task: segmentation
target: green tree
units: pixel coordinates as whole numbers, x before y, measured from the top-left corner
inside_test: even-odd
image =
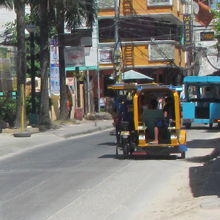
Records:
[[[48,85],[48,81],[49,73],[48,75],[49,61],[49,48],[48,35],[49,29],[48,8],[48,4],[46,0],[40,0],[39,10],[40,20],[40,52],[41,72],[41,94],[40,115],[39,121],[41,128],[49,128],[51,123],[49,113],[49,102]]]
[[[26,59],[23,58],[26,57],[25,36],[25,0],[15,0],[14,3],[16,15],[17,25],[17,76],[17,106],[16,117],[16,121],[15,125],[19,127],[21,126],[22,121],[22,108],[26,109],[25,108],[25,104],[23,101],[25,88],[26,76]]]
[[[63,38],[64,34],[64,27],[65,17],[64,19],[65,14],[64,1],[54,0],[56,12],[54,13],[55,17],[54,17],[56,29],[58,34],[59,48],[59,64],[60,84],[60,111],[59,118],[60,120],[64,120],[68,119],[68,112],[66,104],[67,102],[67,95],[66,86],[65,68],[64,51],[64,47],[63,42],[64,42]]]
[[[55,25],[58,36],[63,36],[64,32],[64,24],[66,21],[68,28],[73,29],[82,23],[82,20],[87,22],[87,25],[91,26],[95,16],[95,0],[25,0],[0,0],[0,4],[12,8],[14,5],[17,15],[18,59],[18,68],[17,72],[18,78],[18,97],[21,97],[20,86],[21,84],[25,83],[25,74],[26,72],[25,59],[22,58],[25,57],[25,34],[24,36],[25,24],[24,17],[25,13],[24,9],[25,3],[29,3],[31,6],[31,13],[32,19],[36,19],[35,22],[40,28],[40,43],[41,83],[41,93],[40,116],[40,126],[45,127],[50,127],[49,106],[48,81],[49,55],[49,43],[48,39],[51,26],[49,25]],[[60,89],[61,93],[60,102],[60,119],[67,119],[68,115],[66,107],[67,93],[65,83],[66,81],[65,70],[63,38],[60,38],[60,50],[59,48],[60,56]],[[20,115],[20,110],[18,107],[17,115],[18,119]],[[18,98],[18,105],[22,102]]]
[[[214,23],[215,36],[217,40],[216,47],[218,52],[217,57],[220,57],[220,10],[219,12],[220,7],[220,3],[218,3],[217,6],[217,10],[212,10],[212,14],[214,15],[214,20],[213,25]]]
[[[64,34],[64,25],[66,22],[68,29],[73,30],[77,27],[82,24],[83,20],[87,25],[91,27],[93,22],[96,15],[96,11],[95,2],[94,0],[65,0],[61,1],[59,0],[55,0],[54,3],[56,11],[54,12],[55,18],[55,22],[58,35],[59,43],[59,51],[60,73],[60,112],[59,119],[62,120],[66,120],[68,117],[68,112],[66,104],[67,100],[66,81],[65,71],[64,48],[64,42],[63,38]]]
[[[212,12],[214,16],[214,23],[213,21],[214,25],[214,30],[216,31],[216,35],[220,35],[220,10],[219,12],[220,7],[220,3],[218,3],[217,6],[217,10],[212,10]]]
[[[5,24],[4,27],[5,28],[4,32],[1,37],[5,38],[4,39],[3,43],[2,41],[3,45],[5,45],[16,46],[17,42],[17,36],[16,27],[16,23],[14,22],[9,22]]]
[[[17,107],[16,114],[16,120],[15,124],[17,128],[21,126],[21,119],[22,107],[24,92],[25,81],[26,77],[25,78],[26,68],[26,60],[23,58],[26,56],[25,41],[25,0],[0,0],[0,5],[11,9],[14,7],[16,13],[16,17],[17,41],[17,70],[16,68],[17,76],[17,98],[16,109]]]
[[[45,91],[48,90],[48,73],[45,71],[48,67],[49,57],[48,57],[49,52],[47,51],[48,47],[48,31],[52,28],[48,24],[50,19],[50,25],[54,26],[59,37],[59,44],[60,76],[60,112],[59,119],[64,120],[68,119],[68,112],[66,106],[67,97],[66,84],[65,68],[63,39],[64,29],[64,24],[66,21],[68,28],[73,29],[78,25],[82,24],[82,20],[86,20],[87,25],[91,26],[95,16],[95,0],[43,0],[45,1],[37,0],[39,1],[30,0],[31,6],[34,7],[38,6],[40,3],[40,10],[36,10],[42,14],[39,17],[41,25],[40,31],[41,45],[41,58],[42,60],[41,65],[41,69],[42,77],[41,75],[42,85],[41,105],[40,118],[40,124],[49,125],[49,121],[48,119],[49,115],[48,100],[48,93]],[[47,56],[48,60],[46,62]]]
[[[17,44],[17,38],[16,25],[16,21],[12,21],[14,22],[9,22],[4,25],[4,31],[2,35],[0,36],[4,38],[4,40],[2,43],[3,45],[16,46]],[[36,27],[37,30],[36,31],[34,38],[34,43],[35,51],[34,49],[35,61],[35,70],[36,76],[40,76],[40,64],[39,60],[40,56],[39,51],[40,50],[39,46],[39,28]],[[28,77],[31,77],[31,49],[30,40],[27,39],[27,36],[25,36],[26,38],[25,45],[26,43],[26,53],[27,61],[26,59],[27,73]],[[31,17],[30,15],[26,14],[25,17],[25,22],[27,25],[32,24],[36,23],[35,22]],[[38,20],[40,19],[35,19]]]
[[[8,8],[12,9],[14,5],[14,1],[12,0],[0,0],[0,5],[5,7]]]

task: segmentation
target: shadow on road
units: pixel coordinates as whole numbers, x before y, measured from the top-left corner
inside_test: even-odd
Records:
[[[194,126],[188,129],[186,129],[187,131],[194,130],[202,130],[208,133],[215,133],[220,131],[220,128],[218,127],[214,127],[210,128],[206,125],[202,126]]]
[[[108,145],[106,146],[115,146],[115,142],[107,142],[103,143],[99,143],[98,145],[104,146]]]
[[[112,158],[120,160],[175,160],[179,158],[175,155],[166,156],[158,155],[128,155],[130,156],[126,159],[124,159],[123,155],[118,155],[118,157],[114,154],[106,154],[99,157],[100,158]]]
[[[215,138],[211,139],[195,139],[191,141],[187,141],[187,144],[188,148],[215,148],[219,147],[220,139],[220,138]]]
[[[190,162],[201,163],[201,165],[189,168],[189,177],[191,190],[194,197],[208,196],[213,195],[220,196],[220,156],[219,158],[220,152],[220,138],[216,138],[212,139],[200,140],[195,140],[188,142],[188,147],[191,148],[214,148],[213,152],[211,154],[207,155],[188,158],[185,160]]]
[[[189,170],[190,185],[192,193],[194,197],[208,196],[213,195],[220,197],[220,158],[218,158],[205,163],[204,162],[203,166],[191,167]]]

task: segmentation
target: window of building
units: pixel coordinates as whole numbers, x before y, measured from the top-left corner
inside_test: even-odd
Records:
[[[179,39],[180,34],[179,32],[180,30],[177,25],[173,24],[170,24],[165,21],[146,18],[138,18],[134,19],[125,19],[121,20],[120,25],[119,34],[121,41],[149,41],[153,38],[156,40],[174,40],[178,41]]]
[[[131,19],[127,18],[128,19],[121,19],[119,25],[119,35],[120,41],[126,42],[127,41],[150,41],[152,38],[156,40],[172,40],[179,41],[179,37],[181,36],[181,30],[176,24],[172,24],[164,20],[157,20],[152,18],[136,17],[137,18],[132,17]],[[114,37],[115,29],[115,24],[113,19],[101,19],[99,22],[99,41],[100,43],[107,42],[114,42],[115,40],[115,35]]]
[[[114,20],[112,19],[102,19],[100,20],[99,21],[99,42],[112,42],[114,41],[114,37],[115,29]]]

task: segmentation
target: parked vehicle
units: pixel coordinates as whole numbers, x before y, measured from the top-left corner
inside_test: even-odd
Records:
[[[127,108],[132,109],[132,118],[131,116],[131,111],[127,120],[121,116],[119,116],[116,125],[116,156],[120,156],[121,151],[123,158],[127,158],[131,155],[134,155],[142,153],[167,155],[177,153],[181,155],[181,158],[185,158],[185,153],[187,149],[186,144],[186,130],[181,128],[181,112],[179,95],[174,86],[160,85],[155,83],[145,84],[128,84],[116,84],[109,87],[115,90],[117,99],[123,98],[121,99],[123,103],[126,103],[126,97],[129,97]],[[157,103],[153,110],[151,109],[153,101]],[[117,114],[122,115],[126,108]],[[158,133],[158,139],[155,139],[157,131]],[[165,106],[165,100],[169,100]],[[165,108],[167,112],[165,113]]]
[[[186,128],[190,128],[192,124],[199,124],[197,123],[209,124],[209,127],[213,127],[213,123],[218,123],[218,126],[220,126],[220,76],[188,76],[184,78],[184,89],[185,97],[182,103],[183,124],[184,124]]]

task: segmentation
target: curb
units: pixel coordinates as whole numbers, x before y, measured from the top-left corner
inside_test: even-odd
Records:
[[[20,154],[24,152],[38,148],[44,147],[46,145],[44,144],[49,145],[55,143],[61,142],[66,138],[76,137],[85,134],[90,134],[94,133],[98,131],[104,131],[108,129],[111,129],[112,127],[111,125],[108,125],[104,126],[99,126],[82,131],[64,134],[62,135],[58,135],[54,134],[58,137],[62,139],[58,140],[53,140],[49,141],[46,143],[39,143],[30,147],[19,148],[18,146],[17,150],[16,150],[12,152],[8,152],[7,154],[3,155],[3,153],[0,157],[0,160],[3,160],[14,156],[15,155]],[[42,133],[44,132],[35,132],[36,134]],[[21,136],[19,139],[23,139]],[[52,135],[54,135],[53,132]],[[11,133],[10,135],[12,135]]]
[[[19,129],[15,129],[11,128],[13,129],[5,128],[7,129],[2,129],[2,132],[0,133],[5,134],[12,134],[21,132],[21,130]],[[27,128],[22,132],[27,132],[31,134],[40,133],[39,128]]]

